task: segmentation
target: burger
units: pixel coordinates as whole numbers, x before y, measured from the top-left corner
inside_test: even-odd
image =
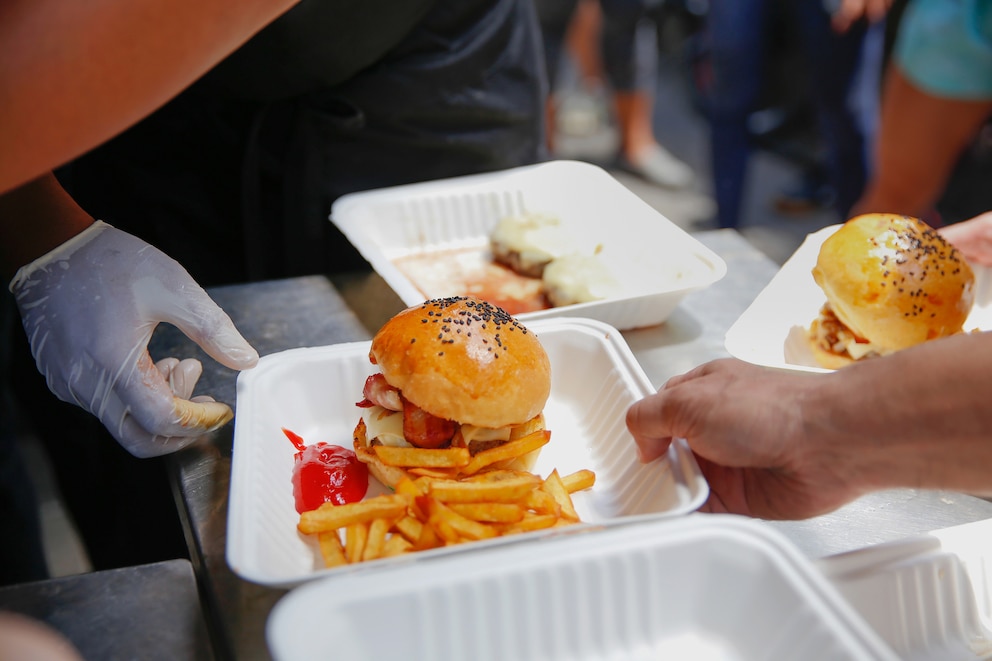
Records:
[[[525,213],[501,218],[490,234],[490,247],[494,261],[507,267],[522,276],[540,279],[546,266],[559,257],[576,252],[576,247],[573,234],[566,229],[557,216],[535,213]]]
[[[825,368],[836,369],[856,361],[884,355],[930,340],[960,333],[974,303],[974,274],[962,255],[932,228],[916,218],[894,214],[870,213],[851,218],[822,244],[812,276],[826,296],[826,302],[809,328],[808,337],[817,362]]]
[[[373,445],[426,448],[466,447],[471,455],[544,429],[543,410],[550,394],[550,360],[536,335],[502,309],[475,298],[453,297],[430,300],[402,311],[383,325],[372,341],[369,359],[379,370],[367,378],[359,405],[362,414],[354,432],[354,446],[359,459],[369,464],[370,472],[386,486],[395,486],[406,474],[404,470],[374,461]],[[500,467],[529,470],[536,459],[537,450]]]

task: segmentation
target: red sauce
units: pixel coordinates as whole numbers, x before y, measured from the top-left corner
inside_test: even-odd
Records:
[[[296,508],[299,513],[316,509],[326,501],[337,505],[359,501],[364,497],[368,487],[368,471],[366,465],[359,461],[352,450],[339,446],[321,442],[309,445],[305,445],[301,437],[288,429],[282,430],[297,449],[292,479]]]
[[[473,248],[467,248],[403,256],[393,261],[396,266],[426,298],[457,294],[477,297],[502,308],[511,315],[548,309],[550,305],[545,297],[541,280],[520,275],[499,263],[494,262],[489,252]]]

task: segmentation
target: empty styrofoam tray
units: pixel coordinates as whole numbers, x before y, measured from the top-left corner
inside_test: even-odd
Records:
[[[992,658],[992,519],[943,529],[927,534],[832,556],[818,561],[819,568],[849,602],[902,659],[909,661],[960,661]]]
[[[299,533],[291,481],[295,450],[280,430],[285,427],[302,436],[307,443],[323,442],[352,447],[352,433],[361,413],[354,403],[361,401],[364,382],[375,370],[368,357],[370,342],[357,342],[324,347],[295,349],[262,357],[254,369],[240,373],[238,380],[226,556],[232,570],[247,580],[267,585],[290,586],[326,573],[359,571],[434,555],[460,553],[482,546],[515,544],[563,529],[509,536],[332,569],[325,569],[314,537]],[[542,449],[533,471],[545,477],[556,468],[562,476],[584,468],[596,471],[595,487],[573,494],[574,506],[585,525],[605,524],[686,514],[697,509],[708,497],[708,487],[685,442],[674,443],[667,455],[646,465],[640,462],[625,423],[626,409],[635,401],[655,391],[617,329],[592,319],[562,319],[535,320],[526,325],[539,337],[551,360],[552,390],[544,414],[552,440]],[[385,490],[371,477],[368,498]]]
[[[434,661],[573,661],[683,659],[698,661],[824,661],[897,659],[887,647],[799,552],[776,532],[758,521],[727,515],[696,515],[544,540],[537,543],[431,560],[406,569],[392,568],[370,575],[331,577],[295,589],[277,603],[268,620],[266,632],[269,648],[276,661],[340,658],[355,661],[378,659],[430,659]]]
[[[808,343],[807,330],[827,298],[812,277],[812,270],[817,260],[822,243],[841,226],[832,225],[809,235],[728,331],[726,337],[726,347],[731,355],[752,363],[782,369],[815,372],[826,372],[830,371],[819,366]],[[965,330],[992,330],[992,268],[971,265],[975,275],[975,304],[964,326]]]
[[[726,264],[720,257],[646,203],[600,167],[576,161],[555,161],[508,170],[355,193],[339,198],[332,207],[331,220],[406,304],[413,305],[426,299],[456,295],[474,295],[506,308],[523,321],[551,317],[567,316],[597,319],[622,330],[663,323],[686,294],[707,287],[725,276]],[[618,283],[599,300],[545,309],[511,309],[503,299],[492,300],[485,285],[477,286],[475,272],[491,259],[488,240],[501,218],[527,214],[554,216],[560,223],[565,235],[596,254]],[[413,275],[399,265],[417,259],[425,268]],[[447,268],[437,277],[436,270],[458,263],[458,274]],[[526,283],[514,282],[514,290],[529,289]]]

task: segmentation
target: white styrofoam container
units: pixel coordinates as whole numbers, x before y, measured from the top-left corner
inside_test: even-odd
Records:
[[[553,161],[501,171],[355,193],[339,198],[332,207],[331,220],[405,303],[411,305],[429,298],[462,294],[466,292],[421,292],[393,261],[402,257],[464,249],[488,253],[490,233],[501,218],[526,212],[552,214],[586,243],[601,243],[607,253],[620,255],[623,268],[632,270],[635,276],[620,297],[516,315],[523,322],[541,318],[567,316],[597,319],[622,330],[661,324],[687,294],[713,284],[726,274],[726,264],[720,257],[635,195],[601,167],[577,161]]]
[[[800,553],[775,531],[757,521],[729,515],[697,515],[615,528],[590,534],[546,539],[532,544],[432,560],[403,570],[391,568],[370,576],[353,575],[311,582],[288,593],[273,609],[266,627],[267,642],[275,661],[339,658],[354,661],[377,659],[429,659],[433,661],[563,661],[685,659],[696,661],[819,661],[893,659],[897,658]]]
[[[848,601],[901,658],[907,661],[960,661],[992,658],[992,519],[934,531],[928,534],[848,552],[819,560],[817,566]]]
[[[326,573],[362,572],[394,563],[409,564],[407,556],[333,569],[324,568],[314,537],[299,534],[291,483],[294,449],[280,429],[285,427],[301,435],[308,443],[321,441],[350,447],[365,378],[376,370],[368,360],[369,341],[294,350],[264,356],[254,369],[242,372],[238,379],[226,555],[230,568],[242,578],[265,585],[291,586]],[[594,488],[573,495],[581,520],[592,526],[681,515],[696,510],[708,497],[708,486],[685,442],[674,442],[666,456],[642,465],[624,421],[628,406],[655,391],[618,330],[596,320],[563,318],[531,321],[526,325],[539,337],[551,360],[552,390],[544,412],[552,441],[542,449],[533,471],[546,477],[556,467],[562,475],[584,468],[597,472]],[[558,533],[547,531],[511,536],[411,554],[416,559],[468,551],[490,545],[507,545]],[[382,487],[372,478],[368,496],[382,493]]]
[[[817,260],[822,243],[841,226],[832,225],[809,235],[728,331],[725,340],[726,347],[731,355],[752,363],[782,369],[815,372],[831,371],[818,366],[806,339],[807,330],[825,301],[825,296],[813,279],[811,271]],[[965,330],[992,330],[992,269],[973,265],[976,279],[975,285],[976,297],[972,312],[964,326]]]

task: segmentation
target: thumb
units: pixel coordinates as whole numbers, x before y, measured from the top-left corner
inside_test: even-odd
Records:
[[[134,283],[136,299],[141,301],[147,315],[156,320],[172,323],[197,344],[212,358],[229,368],[239,370],[254,367],[258,360],[258,353],[240,334],[229,317],[209,296],[202,288],[191,279],[170,292],[161,281],[153,278],[145,278]]]

